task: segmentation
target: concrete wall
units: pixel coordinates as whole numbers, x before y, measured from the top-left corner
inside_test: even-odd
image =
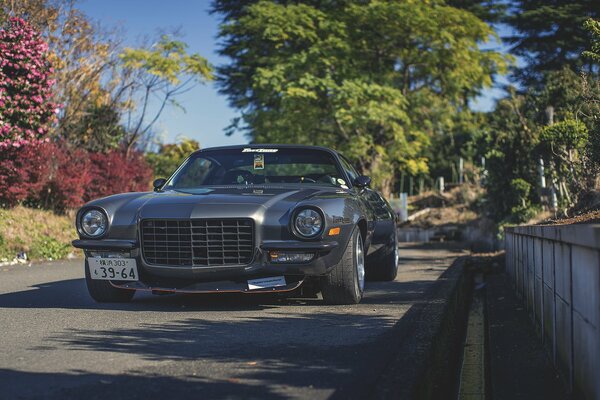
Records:
[[[562,371],[575,395],[582,398],[600,400],[600,225],[570,225],[568,226],[527,226],[507,228],[505,232],[506,269],[512,280],[518,296],[522,298],[527,309],[558,369]]]

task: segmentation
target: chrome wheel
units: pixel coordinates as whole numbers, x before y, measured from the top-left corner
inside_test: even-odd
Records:
[[[356,263],[358,283],[359,290],[361,293],[364,291],[365,277],[365,269],[364,252],[362,238],[359,234],[356,241],[355,255],[356,253]]]
[[[394,266],[398,267],[399,257],[398,244],[397,240],[395,240],[394,255],[394,262],[395,262]]]

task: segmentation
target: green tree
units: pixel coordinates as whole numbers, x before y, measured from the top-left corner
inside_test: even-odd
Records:
[[[212,67],[205,58],[196,53],[188,53],[187,44],[168,35],[162,35],[159,41],[148,48],[125,48],[119,57],[121,61],[119,83],[113,90],[113,104],[122,104],[125,116],[125,130],[124,143],[128,152],[143,140],[148,141],[148,136],[152,133],[151,129],[167,106],[175,106],[185,110],[177,101],[178,96],[188,91],[198,84],[212,79]]]
[[[512,180],[521,179],[529,183],[530,187],[539,189],[539,176],[536,165],[541,157],[544,161],[547,187],[555,186],[558,195],[559,205],[562,209],[567,209],[575,204],[582,194],[594,189],[598,172],[600,167],[595,157],[594,133],[597,128],[598,103],[590,100],[599,96],[598,80],[589,78],[584,79],[568,68],[546,74],[546,85],[538,90],[532,88],[524,95],[516,95],[513,91],[509,97],[498,102],[495,110],[489,114],[489,122],[486,128],[485,148],[488,154],[488,172],[487,199],[491,213],[497,221],[509,219],[513,223],[523,222],[530,214],[524,211],[523,206],[515,203]],[[526,207],[537,207],[540,203],[540,190],[530,190]],[[551,122],[547,113],[547,104],[552,104],[553,117]]]
[[[588,31],[591,36],[591,44],[588,49],[589,50],[584,51],[583,55],[589,58],[596,63],[600,63],[600,20],[595,20],[590,18],[584,22],[584,28]]]
[[[180,143],[166,144],[162,144],[156,153],[152,152],[147,154],[146,158],[148,162],[152,167],[156,178],[166,178],[172,175],[182,162],[192,153],[200,149],[200,145],[197,141],[187,138],[183,138]]]
[[[535,151],[538,141],[538,126],[534,121],[535,110],[532,105],[534,96],[530,95],[525,96],[517,95],[513,89],[508,97],[499,101],[494,111],[489,114],[485,141],[486,157],[487,177],[486,210],[495,221],[499,222],[511,216],[516,209],[539,203],[539,198],[534,190],[520,191],[521,197],[515,197],[515,190],[523,187],[521,180],[529,183],[530,187],[537,187],[537,159]],[[515,222],[523,222],[523,218],[516,216],[510,221]],[[521,217],[527,213],[521,212]],[[524,202],[524,197],[528,197]]]
[[[567,119],[543,128],[540,133],[540,147],[543,155],[548,163],[550,172],[549,176],[553,182],[557,182],[558,189],[565,208],[571,208],[577,201],[577,194],[583,192],[581,179],[584,171],[582,169],[583,166],[582,159],[585,155],[585,150],[588,143],[588,131],[586,126],[580,121],[573,119]]]
[[[119,109],[109,104],[92,105],[92,104],[81,114],[80,118],[73,120],[69,125],[63,124],[62,130],[69,133],[67,139],[69,144],[94,152],[105,152],[119,147],[126,136],[126,132],[121,120],[121,113]]]
[[[595,70],[581,56],[582,52],[588,48],[589,34],[584,27],[584,21],[590,17],[597,18],[600,14],[600,3],[596,0],[555,0],[550,2],[546,0],[514,0],[511,15],[505,20],[517,32],[512,36],[507,38],[512,45],[512,53],[525,58],[526,65],[515,71],[515,75],[524,85],[531,85],[542,86],[546,72],[561,70],[565,65],[575,70],[585,67],[589,71]]]
[[[213,3],[213,10],[222,14],[224,19],[219,36],[222,41],[221,54],[230,58],[232,62],[219,68],[221,91],[228,96],[232,105],[240,110],[242,116],[232,124],[232,129],[245,129],[253,142],[289,142],[327,145],[343,150],[364,172],[373,176],[374,183],[388,195],[394,186],[395,173],[399,168],[413,174],[427,173],[427,161],[423,155],[432,137],[443,133],[444,122],[466,107],[468,101],[484,87],[491,85],[493,74],[505,68],[505,58],[496,52],[479,50],[478,44],[493,34],[491,28],[471,13],[437,2],[405,1],[244,1],[218,0]]]
[[[588,184],[587,187],[592,187],[597,176],[600,172],[600,78],[592,76],[584,76],[581,82],[581,95],[583,99],[583,105],[579,109],[576,115],[584,120],[589,130],[589,140],[587,152],[588,156],[585,160],[589,162],[583,169],[588,172],[587,177]],[[590,19],[585,22],[586,29],[590,32],[591,38],[591,43],[583,55],[594,63],[596,67],[600,67],[600,21]]]

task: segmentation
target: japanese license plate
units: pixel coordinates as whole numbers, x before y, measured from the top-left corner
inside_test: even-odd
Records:
[[[91,278],[99,280],[114,280],[135,281],[139,280],[136,262],[136,260],[132,258],[88,258],[88,262]]]

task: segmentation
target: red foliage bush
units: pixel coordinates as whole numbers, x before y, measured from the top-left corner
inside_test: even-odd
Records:
[[[31,197],[35,197],[39,193],[46,182],[49,174],[49,164],[44,162],[44,151],[40,150],[50,144],[38,144],[21,147],[12,147],[6,148],[0,151],[0,206],[7,207],[11,207]]]
[[[90,168],[91,164],[89,155],[85,150],[73,148],[69,148],[63,145],[53,143],[40,146],[42,150],[42,159],[48,170],[47,180],[35,197],[31,198],[31,202],[35,203],[44,208],[59,211],[79,207],[84,203],[83,197],[87,188],[91,181]]]
[[[130,191],[144,191],[149,189],[152,176],[152,168],[146,163],[143,153],[133,151],[128,157],[123,151],[115,150],[106,154],[90,153],[81,149],[71,148],[61,143],[41,143],[36,145],[29,145],[18,148],[14,147],[0,150],[0,206],[10,207],[23,202],[28,204],[61,212],[65,210],[81,206],[84,202],[111,194]]]
[[[117,193],[149,190],[153,173],[152,169],[146,161],[143,153],[134,151],[127,156],[122,150],[113,150],[105,154],[101,153],[90,153],[91,165],[91,181],[83,198],[87,201],[100,197]]]

